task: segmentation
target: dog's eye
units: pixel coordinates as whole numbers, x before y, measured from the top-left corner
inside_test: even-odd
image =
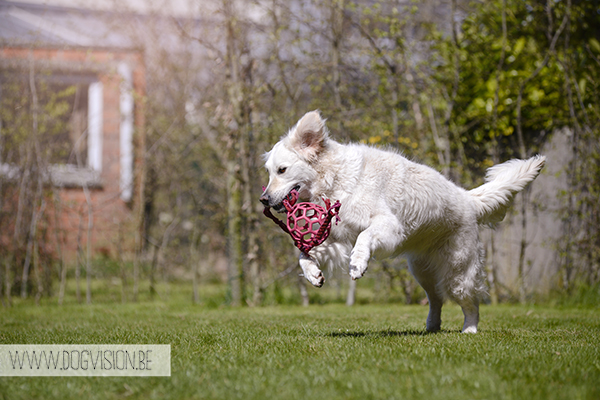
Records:
[[[286,172],[287,168],[285,167],[280,167],[277,172],[279,173],[277,174],[282,174]]]

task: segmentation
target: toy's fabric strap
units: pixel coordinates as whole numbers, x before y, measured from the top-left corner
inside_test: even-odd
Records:
[[[279,225],[281,229],[285,231],[286,233],[290,234],[290,233],[285,223],[280,220],[273,215],[270,210],[270,207],[265,207],[263,211],[263,214],[267,217],[274,221],[277,225]]]
[[[291,213],[293,206],[296,202],[298,198],[298,193],[296,190],[292,190],[288,196],[283,200],[283,204],[286,209],[287,213]],[[273,215],[270,210],[270,207],[266,206],[263,211],[263,214],[275,222],[285,232],[291,235],[291,233],[288,228],[286,224]],[[266,189],[263,185],[263,191]]]

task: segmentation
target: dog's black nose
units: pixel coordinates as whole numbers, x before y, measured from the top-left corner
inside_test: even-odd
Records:
[[[269,200],[269,196],[265,194],[263,194],[260,198],[260,202],[266,207],[268,207],[270,202]]]

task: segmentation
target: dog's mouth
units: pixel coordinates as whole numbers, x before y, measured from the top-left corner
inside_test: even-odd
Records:
[[[298,196],[298,190],[299,192],[301,186],[299,185],[295,185],[290,191],[282,201],[272,207],[276,212],[283,212],[286,210],[284,204],[284,200],[287,200],[289,202],[290,206],[293,206],[297,200]],[[294,192],[296,192],[295,196]]]

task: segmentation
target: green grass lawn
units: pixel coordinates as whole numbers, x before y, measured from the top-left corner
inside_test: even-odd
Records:
[[[361,305],[349,308],[339,304],[307,307],[285,306],[249,309],[213,308],[189,305],[185,302],[154,301],[137,304],[47,305],[18,304],[10,309],[0,309],[0,344],[140,343],[147,344],[171,344],[172,377],[152,378],[74,378],[68,377],[0,378],[0,399],[58,399],[182,399],[191,398],[214,399],[600,399],[600,312],[598,308],[556,308],[525,306],[483,306],[479,334],[471,335],[459,334],[463,315],[457,306],[447,304],[444,309],[442,333],[426,334],[423,329],[428,307],[395,305]]]

